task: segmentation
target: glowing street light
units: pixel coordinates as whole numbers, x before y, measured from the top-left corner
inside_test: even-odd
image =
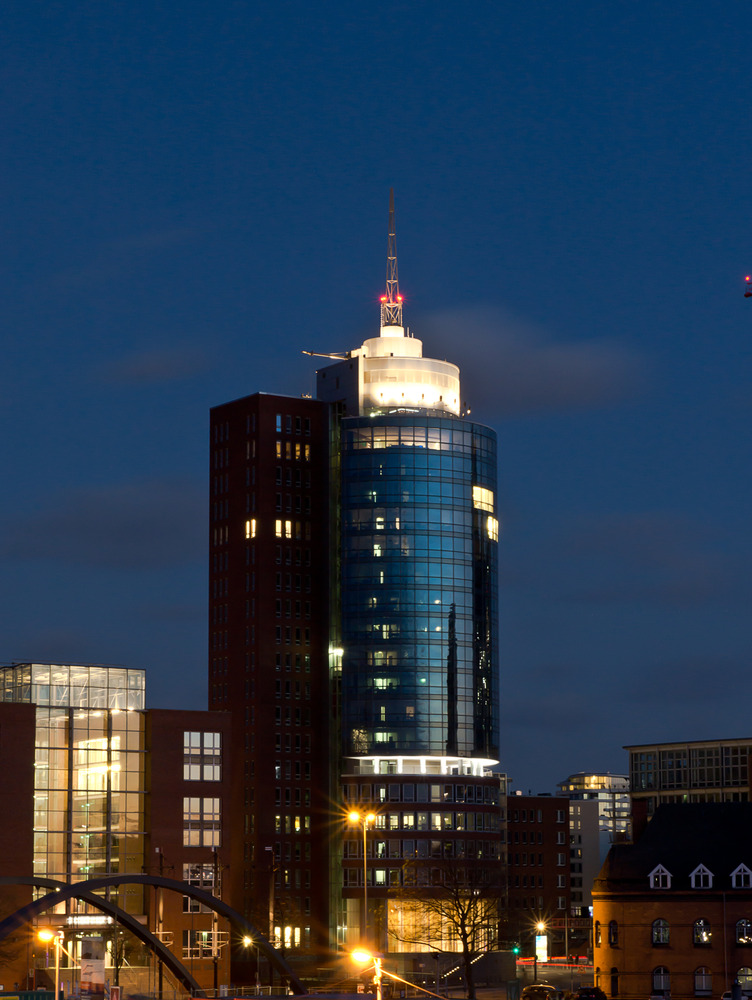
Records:
[[[354,961],[360,964],[365,964],[372,961],[374,970],[373,979],[373,983],[375,987],[375,994],[376,1000],[382,1000],[382,974],[381,957],[376,955],[365,949],[361,948],[352,951],[351,956]]]
[[[256,956],[256,970],[255,974],[256,982],[256,990],[258,995],[260,988],[260,967],[259,948],[258,943],[253,940],[250,936],[244,936],[242,942],[245,947],[255,946]]]
[[[546,930],[546,925],[544,921],[538,920],[535,925],[536,936],[535,943],[533,982],[537,982],[537,969],[539,961],[547,961],[547,947],[543,947],[546,943],[545,938],[542,937]]]
[[[376,813],[370,812],[363,814],[356,810],[352,810],[348,815],[349,822],[353,824],[361,824],[363,832],[363,871],[364,883],[363,906],[363,915],[361,931],[361,935],[364,939],[367,935],[367,918],[368,908],[367,901],[368,897],[367,890],[367,843],[366,836],[368,826],[376,821]]]
[[[60,966],[60,952],[63,947],[63,943],[64,933],[62,929],[56,932],[47,928],[43,928],[38,931],[38,936],[39,940],[48,945],[53,942],[55,950],[55,973],[54,996],[55,1000],[59,1000]]]

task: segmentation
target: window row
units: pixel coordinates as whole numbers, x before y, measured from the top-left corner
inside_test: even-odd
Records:
[[[294,432],[297,436],[302,432],[309,436],[311,432],[311,421],[310,417],[292,416],[288,414],[284,416],[284,432],[288,434],[292,434],[294,425]],[[282,414],[275,414],[275,429],[277,433],[282,433],[283,425],[283,418]]]
[[[275,508],[278,513],[284,511],[290,513],[294,512],[299,514],[304,513],[310,515],[311,511],[311,500],[310,496],[301,497],[300,493],[294,496],[289,493],[285,494],[283,499],[283,493],[279,492],[275,494]]]
[[[293,834],[309,834],[311,827],[309,815],[284,815],[276,814],[274,823],[275,829],[275,833]]]
[[[544,863],[544,854],[540,852],[537,853],[537,862],[535,852],[524,852],[520,853],[510,854],[510,862],[517,866],[537,865],[541,867]],[[568,859],[565,852],[559,852],[555,854],[557,867],[566,867]],[[549,856],[549,864],[552,859]]]
[[[279,486],[284,485],[292,487],[309,489],[311,486],[311,478],[310,471],[306,470],[302,471],[298,468],[286,467],[283,472],[283,466],[277,466],[275,470],[275,485]]]
[[[302,629],[297,627],[293,630],[291,626],[285,626],[283,631],[283,626],[275,626],[275,640],[276,644],[282,644],[283,640],[286,645],[292,644],[299,645],[303,643],[310,646],[310,628],[306,628]]]
[[[713,989],[712,978],[712,970],[708,967],[702,966],[695,969],[693,973],[693,992],[696,997],[712,996]],[[651,976],[652,990],[653,994],[668,997],[671,992],[671,975],[669,969],[664,966],[659,966],[653,969]],[[749,990],[752,985],[752,969],[743,967],[737,971],[736,978],[740,981],[743,991]]]
[[[279,519],[275,519],[275,537],[289,539],[302,540],[304,536],[306,541],[310,541],[311,537],[311,524],[307,521],[305,522]]]
[[[715,875],[704,865],[700,863],[690,874],[690,884],[693,889],[712,889]],[[650,889],[670,889],[672,885],[673,874],[663,865],[658,865],[648,875]],[[742,862],[730,873],[731,887],[739,889],[747,889],[752,888],[752,870]]]
[[[275,725],[282,725],[309,726],[311,723],[311,715],[309,707],[304,709],[295,706],[294,712],[291,707],[288,707],[276,706],[274,711]]]
[[[491,805],[499,805],[499,786],[478,786],[470,784],[458,784],[419,783],[405,782],[384,784],[351,784],[344,786],[344,797],[349,803],[370,802],[381,803],[402,801],[406,802],[481,803]]]
[[[311,776],[311,766],[310,762],[302,762],[298,761],[292,762],[288,761],[284,763],[277,761],[274,766],[274,776],[277,781],[283,779],[292,780],[294,774],[295,780],[310,780]]]
[[[275,444],[275,454],[277,459],[310,461],[311,455],[311,446],[308,444],[295,443],[288,441],[284,442],[277,440]]]
[[[692,938],[694,946],[707,946],[711,944],[712,934],[710,921],[704,918],[699,918],[692,923]],[[654,921],[651,926],[651,941],[654,946],[668,946],[670,942],[670,926],[667,920],[659,918]],[[744,917],[735,923],[735,941],[738,946],[752,946],[752,920]]]
[[[311,690],[309,682],[302,682],[298,680],[294,681],[277,679],[275,682],[275,693],[277,697],[281,697],[284,691],[284,697],[288,699],[294,696],[295,700],[299,700],[303,696],[307,701],[310,697]]]
[[[297,734],[293,736],[289,734],[275,734],[275,752],[292,752],[299,753],[301,752],[310,753],[311,749],[311,737],[307,734],[303,736]]]
[[[311,618],[311,602],[307,600],[301,603],[301,601],[295,601],[294,606],[291,599],[284,600],[276,598],[275,603],[275,617],[282,617],[284,612],[285,618],[292,618],[294,613],[294,617],[298,618],[302,617]]]
[[[278,565],[293,565],[293,550],[292,546],[285,546],[277,545],[275,548],[275,563]],[[310,567],[311,563],[311,550],[307,548],[306,549],[294,548],[294,566],[301,566]]]
[[[290,807],[292,806],[299,807],[303,806],[310,807],[311,801],[311,793],[309,789],[303,789],[297,788],[293,789],[287,788],[283,789],[279,788],[275,788],[275,798],[274,803],[277,808],[283,806]]]
[[[385,813],[377,814],[373,825],[376,830],[415,830],[421,832],[434,832],[454,830],[469,830],[495,832],[499,830],[500,818],[496,812],[482,813],[470,812],[420,812]]]
[[[372,859],[397,858],[449,858],[478,857],[495,858],[499,857],[499,845],[494,841],[456,840],[443,841],[427,839],[403,839],[377,840],[367,845],[367,858]],[[344,845],[344,857],[348,859],[362,859],[362,842],[358,840],[345,840]]]
[[[283,843],[278,841],[274,845],[274,858],[278,862],[283,860],[289,862],[311,861],[311,845],[309,840],[302,843],[298,840],[292,842],[288,841]]]

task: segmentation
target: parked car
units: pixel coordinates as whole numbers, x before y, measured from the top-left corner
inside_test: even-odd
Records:
[[[595,986],[582,986],[577,989],[575,996],[581,1000],[608,1000],[603,990]]]
[[[562,994],[557,988],[549,984],[543,983],[533,983],[524,987],[521,994],[521,1000],[560,1000]]]

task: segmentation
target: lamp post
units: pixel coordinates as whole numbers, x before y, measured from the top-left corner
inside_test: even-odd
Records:
[[[533,983],[537,982],[538,947],[537,937],[542,934],[546,929],[546,924],[542,921],[538,921],[535,926],[536,934],[534,957],[534,968]]]
[[[49,945],[52,941],[55,951],[55,973],[54,994],[55,1000],[60,1000],[59,996],[60,970],[60,952],[63,946],[63,941],[64,933],[62,929],[56,932],[50,929],[41,929],[38,933],[38,939]]]
[[[364,949],[356,949],[351,954],[354,961],[361,963],[372,961],[374,970],[373,979],[373,983],[375,987],[375,1000],[382,1000],[382,972],[381,957],[370,952]]]
[[[367,841],[366,837],[368,825],[375,822],[376,816],[373,812],[362,814],[355,810],[348,813],[348,819],[352,824],[361,824],[363,833],[363,872],[364,882],[363,905],[363,914],[361,932],[361,940],[365,939],[367,935],[368,906],[367,902],[368,898],[367,885]]]
[[[254,944],[256,955],[256,969],[255,973],[256,987],[257,996],[260,989],[260,977],[259,973],[260,969],[260,963],[258,943],[254,941],[251,937],[245,936],[243,939],[243,944],[246,948]]]

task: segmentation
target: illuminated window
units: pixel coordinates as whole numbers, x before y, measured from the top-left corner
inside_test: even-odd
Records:
[[[295,446],[295,458],[296,460],[300,460],[301,456],[301,447],[300,443],[296,443]]]
[[[216,797],[183,797],[183,846],[220,847],[220,799]]]
[[[278,518],[275,522],[275,536],[279,538],[283,537],[282,526],[282,521]]]
[[[736,922],[736,944],[746,946],[752,945],[752,921],[745,918],[743,918]]]
[[[488,537],[493,541],[498,541],[498,520],[490,515],[487,519],[487,529]]]
[[[282,443],[279,439],[276,442],[276,457],[281,460],[282,457]]]
[[[292,538],[292,520],[285,520],[284,524],[285,526],[285,538],[290,539]]]
[[[213,732],[186,732],[184,734],[184,752],[183,775],[184,780],[199,781],[216,781],[221,780],[221,734]]]
[[[305,443],[304,448],[304,457],[305,461],[310,461],[310,445]]]
[[[210,958],[212,955],[212,931],[188,930],[183,930],[182,955],[183,959],[192,958]]]
[[[183,864],[183,881],[192,887],[214,894],[214,864]],[[212,911],[210,907],[188,896],[183,896],[183,913],[207,913]]]
[[[245,527],[245,535],[246,539],[251,539],[256,537],[256,519],[246,520]]]
[[[693,944],[696,946],[709,946],[711,942],[712,932],[709,920],[703,918],[699,918],[693,922]]]
[[[473,504],[474,508],[490,512],[492,513],[494,509],[494,495],[492,490],[479,486],[473,486],[472,490],[473,498]]]

